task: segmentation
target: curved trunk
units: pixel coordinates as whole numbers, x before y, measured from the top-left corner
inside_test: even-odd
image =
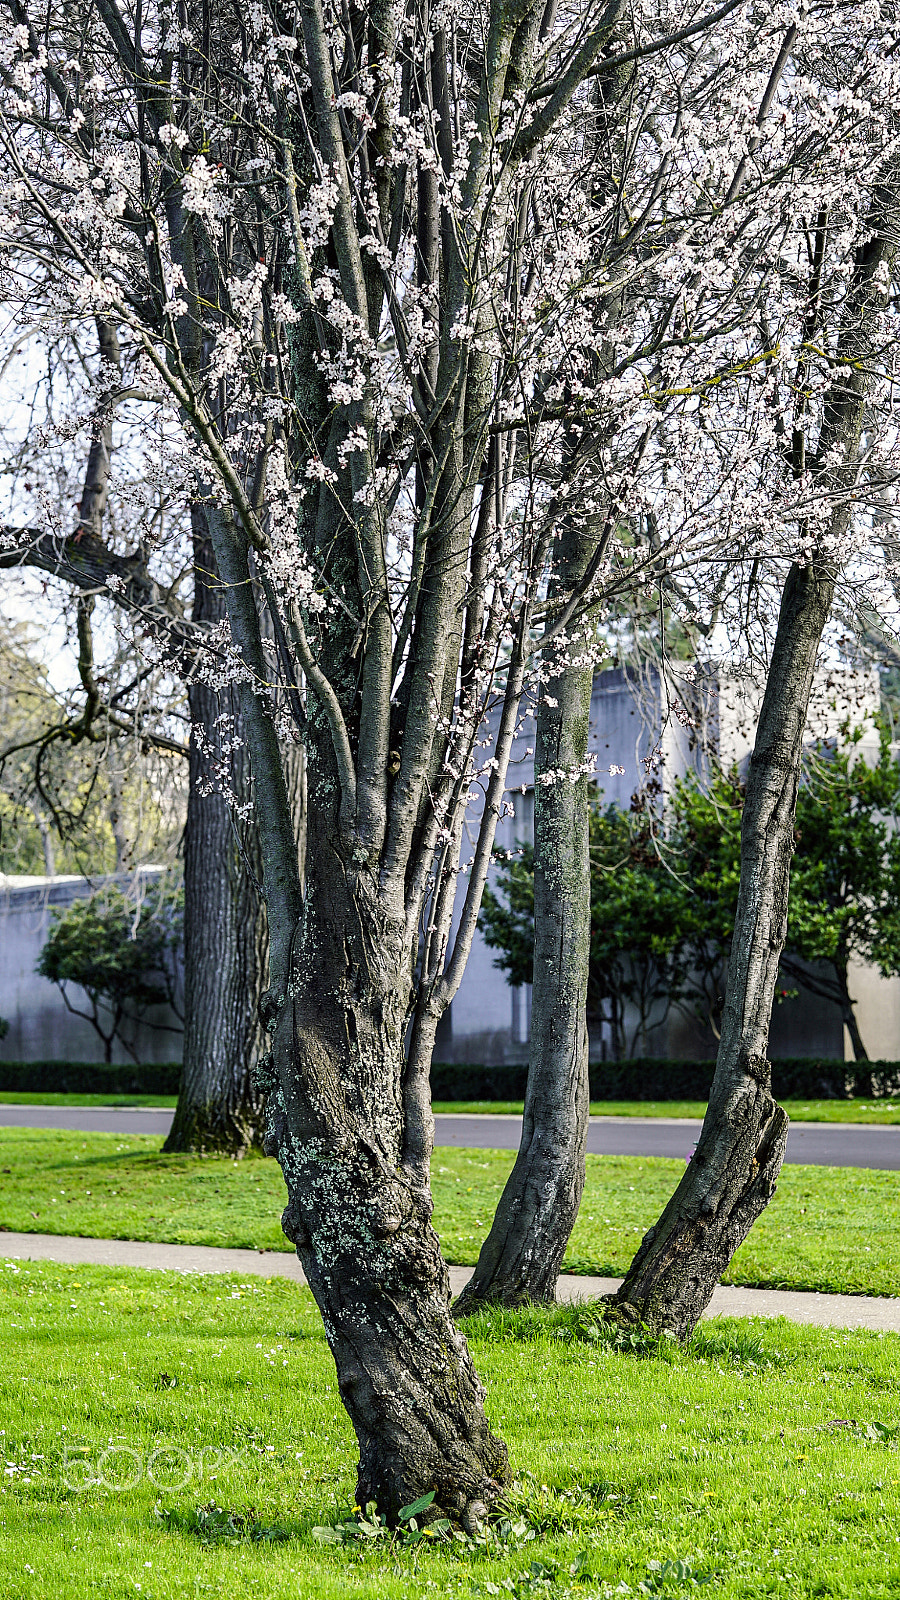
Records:
[[[537,712],[534,865],[534,956],[529,1066],[520,1148],[474,1272],[454,1307],[456,1315],[466,1314],[484,1301],[509,1305],[552,1300],[564,1253],[578,1213],[584,1182],[589,1103],[586,1003],[590,941],[589,791],[587,778],[541,783],[541,776],[582,769],[587,749],[593,668],[589,651],[586,664],[563,664],[548,681]],[[584,566],[584,552],[569,549],[564,535],[559,582],[577,581]]]
[[[787,579],[748,779],[742,826],[740,886],[717,1062],[708,1108],[697,1149],[659,1222],[647,1233],[610,1308],[682,1338],[690,1334],[709,1301],[719,1277],[773,1193],[786,1148],[788,1117],[771,1095],[771,1068],[766,1058],[769,1023],[787,921],[790,860],[804,726],[817,653],[834,591],[834,576],[813,564],[805,568],[793,566]]]
[[[391,922],[381,908],[379,886],[343,854],[333,832],[315,829],[307,856],[308,891],[303,921],[297,933],[289,991],[275,1021],[264,1080],[268,1093],[265,1149],[280,1161],[289,1196],[282,1221],[317,1300],[337,1369],[341,1396],[359,1441],[357,1503],[373,1501],[390,1517],[425,1491],[436,1490],[436,1504],[471,1527],[485,1512],[506,1474],[506,1450],[490,1430],[482,1405],[483,1393],[463,1337],[450,1316],[448,1275],[431,1222],[432,1198],[416,1167],[404,1166],[403,1041],[412,992],[413,950],[407,947],[402,916]],[[311,831],[325,809],[315,798],[309,809]]]

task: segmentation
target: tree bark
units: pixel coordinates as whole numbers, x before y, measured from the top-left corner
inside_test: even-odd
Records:
[[[721,1273],[774,1192],[787,1141],[788,1117],[771,1095],[771,1069],[766,1057],[770,1016],[787,921],[790,860],[804,726],[817,653],[834,591],[834,574],[812,563],[807,567],[792,566],[784,590],[775,642],[748,778],[742,826],[741,877],[716,1070],[699,1143],[681,1181],[657,1224],[648,1231],[610,1308],[619,1315],[683,1337],[689,1336],[710,1300]]]
[[[265,972],[267,941],[264,918],[252,872],[245,870],[230,805],[219,791],[201,791],[211,761],[192,741],[187,823],[184,846],[185,898],[185,1021],[183,1067],[175,1118],[164,1148],[166,1152],[218,1150],[242,1154],[257,1136],[262,1100],[253,1083],[253,1069],[264,1047],[258,1009]],[[192,721],[211,729],[228,696],[195,684],[189,692]],[[248,793],[246,778],[234,769],[243,765],[236,751],[229,759],[238,793]],[[244,829],[251,846],[254,829]]]
[[[414,956],[403,918],[385,915],[376,875],[342,855],[334,828],[322,824],[335,786],[314,781],[317,763],[311,750],[306,910],[296,938],[289,992],[275,1020],[268,1074],[266,1151],[280,1161],[289,1196],[282,1221],[317,1300],[337,1369],[340,1394],[358,1436],[357,1503],[373,1500],[389,1518],[427,1489],[436,1490],[436,1505],[472,1529],[496,1496],[508,1469],[505,1447],[491,1432],[482,1406],[483,1394],[465,1342],[450,1316],[448,1275],[431,1222],[431,1192],[404,1160],[402,1107],[403,1041],[412,995]]]
[[[190,744],[188,812],[184,840],[185,913],[185,1020],[182,1075],[174,1121],[163,1148],[167,1152],[223,1151],[240,1156],[260,1136],[262,1097],[254,1082],[254,1071],[265,1046],[258,1010],[267,968],[267,931],[259,887],[262,871],[256,825],[238,820],[220,785],[225,774],[233,796],[246,799],[251,795],[250,765],[241,732],[237,694],[194,681],[188,688],[192,727],[206,732],[202,745],[194,736]],[[194,622],[215,623],[226,614],[201,507],[193,511],[195,543]],[[218,740],[218,750],[211,756],[206,740]]]
[[[295,827],[284,764],[263,688],[267,670],[245,536],[232,518],[210,500],[207,511],[235,642],[249,673],[239,686],[241,714],[252,766],[270,939],[270,985],[261,1007],[272,1045],[256,1077],[266,1097],[265,1152],[278,1158],[289,1194],[282,1227],[294,1244],[321,1312],[342,1396],[360,1445],[357,1498],[395,1519],[402,1505],[433,1488],[437,1505],[472,1529],[498,1494],[507,1469],[506,1449],[490,1430],[468,1348],[450,1316],[448,1277],[430,1221],[432,1205],[427,1172],[431,1118],[419,1106],[402,1046],[413,1007],[419,915],[409,916],[404,873],[389,871],[358,825],[358,795],[342,710],[310,651],[298,645],[306,677],[320,687],[307,724],[308,827],[305,894],[301,887]],[[363,807],[368,812],[385,783],[370,757],[371,786]],[[511,741],[517,697],[510,710],[507,745]],[[299,641],[301,620],[294,611],[292,624]],[[498,802],[489,786],[491,815]]]
[[[473,1275],[453,1308],[458,1316],[485,1302],[513,1305],[553,1299],[562,1259],[579,1209],[584,1183],[589,1102],[586,1004],[590,947],[589,789],[587,776],[542,784],[541,776],[581,769],[586,757],[594,663],[584,641],[574,640],[556,666],[541,695],[537,714],[534,861],[535,933],[529,1066],[519,1151]],[[590,551],[569,531],[560,540],[558,584],[564,587],[582,577]]]

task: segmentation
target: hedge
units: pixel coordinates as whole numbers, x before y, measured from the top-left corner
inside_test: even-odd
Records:
[[[704,1100],[708,1098],[715,1062],[642,1058],[618,1062],[593,1062],[590,1067],[590,1094],[592,1100]],[[877,1098],[900,1093],[900,1062],[885,1061],[857,1063],[811,1058],[792,1058],[772,1062],[773,1090],[778,1098]],[[430,1074],[434,1100],[519,1100],[524,1094],[527,1071],[525,1065],[477,1066],[434,1063]]]
[[[179,1089],[180,1064],[138,1066],[49,1061],[28,1063],[0,1062],[0,1092],[133,1094],[176,1095]],[[590,1092],[592,1100],[703,1100],[708,1097],[715,1062],[644,1058],[618,1062],[594,1062],[590,1068]],[[773,1092],[780,1098],[877,1098],[900,1094],[900,1062],[847,1063],[828,1059],[798,1058],[773,1062]],[[489,1101],[522,1100],[528,1071],[523,1064],[481,1065],[434,1063],[431,1070],[432,1097],[439,1101]]]
[[[0,1095],[5,1092],[104,1094],[119,1095],[134,1094],[173,1095],[178,1093],[181,1071],[180,1063],[148,1065],[123,1064],[115,1065],[76,1062],[40,1061],[36,1062],[0,1062]]]

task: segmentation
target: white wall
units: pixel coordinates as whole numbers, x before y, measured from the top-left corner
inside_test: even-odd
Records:
[[[70,1014],[56,985],[36,972],[36,965],[48,933],[52,912],[90,894],[92,888],[112,882],[124,887],[133,881],[131,875],[89,881],[79,876],[62,876],[54,878],[0,876],[0,1016],[9,1023],[9,1030],[0,1043],[0,1061],[52,1060],[98,1062],[103,1061],[103,1043],[90,1023]],[[141,1062],[178,1062],[181,1057],[181,1035],[141,1024],[132,1036]],[[148,1019],[177,1026],[179,1020],[165,1006],[148,1011]],[[90,1011],[90,1004],[80,987],[69,986],[70,1001],[76,1008]],[[113,1062],[127,1063],[133,1060],[116,1039],[113,1048]],[[163,868],[143,868],[140,875],[150,881],[159,876]]]

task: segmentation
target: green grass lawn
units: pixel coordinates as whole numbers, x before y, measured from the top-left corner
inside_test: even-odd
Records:
[[[277,1163],[256,1155],[239,1162],[219,1157],[162,1156],[157,1137],[0,1128],[0,1226],[10,1230],[280,1250],[290,1250],[279,1226],[286,1195]],[[783,1169],[775,1197],[736,1256],[724,1281],[747,1285],[886,1295],[900,1294],[900,1173],[791,1165]],[[589,1155],[584,1198],[563,1269],[602,1275],[623,1275],[644,1232],[656,1220],[685,1166],[677,1160]],[[447,1260],[465,1265],[475,1262],[515,1155],[511,1151],[438,1149],[432,1166],[436,1225]]]
[[[472,1318],[467,1328],[493,1423],[509,1445],[513,1478],[503,1520],[479,1540],[400,1547],[383,1541],[345,1548],[320,1544],[311,1531],[345,1516],[354,1487],[355,1441],[337,1398],[332,1363],[310,1295],[284,1282],[11,1262],[0,1269],[4,1475],[0,1495],[0,1590],[5,1600],[182,1600],[209,1595],[228,1600],[396,1600],[498,1595],[504,1600],[710,1595],[720,1600],[895,1600],[900,1590],[900,1484],[898,1478],[900,1335],[798,1328],[782,1321],[704,1323],[690,1347],[618,1348],[593,1328],[584,1311]]]
[[[64,1093],[18,1092],[0,1090],[0,1105],[32,1105],[58,1107],[88,1107],[128,1109],[155,1108],[175,1109],[177,1097],[173,1095],[133,1095],[102,1093]]]
[[[801,1121],[871,1124],[900,1124],[900,1098],[876,1100],[787,1100],[783,1102],[792,1120]],[[0,1104],[60,1106],[81,1106],[129,1108],[156,1107],[175,1108],[176,1096],[158,1095],[62,1094],[32,1092],[8,1092],[0,1090]],[[591,1103],[590,1112],[595,1116],[661,1117],[683,1119],[702,1118],[706,1110],[706,1101],[597,1101]],[[467,1102],[434,1102],[434,1111],[443,1113],[522,1114],[522,1101],[471,1101]]]

